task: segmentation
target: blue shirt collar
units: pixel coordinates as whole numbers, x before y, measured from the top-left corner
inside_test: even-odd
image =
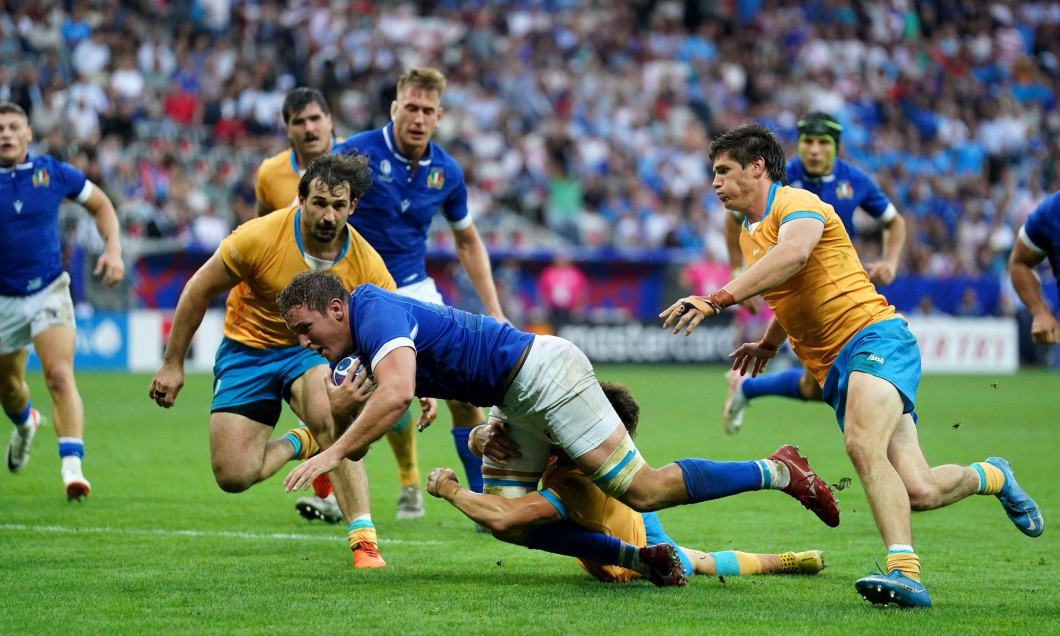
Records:
[[[398,149],[393,132],[393,122],[389,122],[382,130],[384,139],[388,149],[397,160],[405,164],[411,164],[410,160]],[[419,166],[427,166],[431,164],[434,145],[434,142],[428,142],[428,149],[424,156],[418,163]]]

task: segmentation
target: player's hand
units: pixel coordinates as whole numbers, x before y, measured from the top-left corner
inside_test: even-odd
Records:
[[[1031,328],[1032,341],[1041,344],[1057,344],[1060,340],[1060,325],[1052,314],[1047,310],[1033,317]]]
[[[891,264],[883,261],[871,263],[864,265],[872,283],[877,286],[885,286],[893,282],[896,276],[896,270]]]
[[[437,400],[434,398],[418,398],[421,410],[421,413],[416,425],[417,431],[422,433],[437,418],[438,412]]]
[[[348,373],[340,385],[336,386],[331,379],[330,374],[326,375],[324,379],[331,410],[336,420],[352,419],[360,412],[376,387],[375,383],[371,380],[366,372],[358,372],[360,368],[360,360],[355,360],[351,366]]]
[[[311,486],[314,479],[321,474],[329,472],[338,467],[343,457],[337,450],[335,446],[332,447],[301,463],[291,470],[284,480],[285,489],[287,493],[303,488],[307,489]]]
[[[97,260],[93,273],[94,276],[98,276],[103,275],[102,281],[105,286],[110,287],[123,280],[125,267],[121,255],[104,251]]]
[[[659,314],[659,318],[665,318],[662,328],[667,329],[674,324],[673,333],[677,334],[683,328],[686,336],[690,335],[699,323],[706,319],[717,315],[718,311],[716,307],[707,301],[705,297],[695,296],[690,296],[679,299],[668,308]]]
[[[488,425],[476,427],[473,431],[474,438],[470,441],[479,451],[480,456],[491,460],[499,465],[504,466],[508,457],[522,457],[518,444],[509,438],[507,434],[509,428],[507,423],[492,420]]]
[[[429,495],[440,498],[445,498],[442,492],[442,488],[451,488],[460,484],[454,471],[449,468],[443,467],[441,468],[434,468],[428,475],[426,488]]]
[[[184,384],[184,371],[181,365],[163,363],[154,376],[149,389],[149,397],[155,401],[158,405],[164,408],[169,408],[173,406],[177,396]]]
[[[745,343],[728,356],[734,360],[732,370],[737,372],[741,375],[746,375],[748,366],[751,365],[751,376],[754,377],[765,371],[769,360],[777,355],[779,348],[774,348],[761,342]]]

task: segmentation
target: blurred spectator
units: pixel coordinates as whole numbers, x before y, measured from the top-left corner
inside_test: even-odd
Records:
[[[548,319],[555,331],[569,324],[583,322],[589,305],[589,282],[584,273],[575,265],[563,250],[559,250],[554,257],[553,262],[542,271],[537,282],[537,292],[539,301],[548,313]]]

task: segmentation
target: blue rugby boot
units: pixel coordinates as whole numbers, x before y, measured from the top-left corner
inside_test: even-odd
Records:
[[[1032,537],[1039,537],[1045,528],[1040,508],[1018,484],[1008,461],[999,457],[989,457],[985,461],[1001,470],[1005,477],[1005,482],[997,496],[1010,519],[1017,528],[1026,535]]]
[[[885,606],[893,603],[903,608],[931,608],[931,601],[929,595],[923,584],[908,577],[899,570],[893,570],[887,574],[873,573],[856,581],[855,586],[858,593],[866,600],[875,605],[881,605]]]

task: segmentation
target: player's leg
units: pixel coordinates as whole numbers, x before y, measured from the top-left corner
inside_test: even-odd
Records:
[[[812,375],[801,367],[793,367],[779,372],[763,374],[756,377],[741,375],[733,371],[727,372],[726,377],[729,384],[729,393],[722,410],[722,421],[724,430],[731,435],[737,435],[741,429],[746,409],[754,399],[766,396],[777,396],[806,401],[820,401],[822,396],[821,389]]]
[[[800,574],[813,575],[818,573],[826,567],[824,551],[814,550],[798,552],[788,552],[777,554],[749,553],[738,551],[704,552],[684,547],[680,547],[694,565],[694,573],[698,575],[717,576],[741,576],[765,574]]]
[[[34,346],[41,363],[45,383],[52,398],[52,420],[56,433],[61,461],[61,476],[69,499],[81,499],[89,494],[90,486],[82,471],[82,462],[84,455],[84,413],[83,404],[74,379],[73,362],[75,343],[75,327],[63,325],[50,327],[34,336]]]
[[[903,414],[903,400],[896,387],[887,380],[855,369],[849,373],[844,418],[844,441],[847,453],[861,480],[877,526],[887,550],[886,572],[860,578],[855,585],[857,592],[874,604],[896,603],[908,607],[930,607],[930,596],[920,580],[920,564],[912,540],[910,496],[900,474],[890,459],[892,441],[904,419],[911,416]],[[904,446],[909,440],[898,442]]]
[[[377,534],[371,516],[368,483],[363,461],[344,460],[329,474],[338,504],[347,522],[347,534],[354,559],[354,565],[359,568],[383,568],[386,564],[379,554]],[[287,395],[291,408],[306,425],[322,449],[329,448],[338,435],[331,413],[325,384],[328,380],[328,365],[317,364],[319,357],[306,357],[298,364],[306,365],[291,383]]]
[[[889,456],[909,492],[911,510],[931,510],[951,504],[973,494],[998,496],[1008,516],[1021,532],[1033,537],[1040,536],[1043,530],[1043,522],[1040,508],[1018,485],[1007,461],[994,457],[966,466],[952,464],[930,467],[919,445],[915,423],[911,415],[905,414],[892,440]]]
[[[27,352],[24,348],[12,352],[0,353],[0,405],[13,425],[12,433],[6,451],[6,462],[9,472],[20,472],[27,464],[30,457],[31,446],[40,422],[40,414],[31,406],[29,388],[25,381],[25,371]],[[0,344],[6,342],[0,334]]]
[[[387,434],[386,437],[397,462],[399,485],[401,489],[396,512],[397,519],[412,519],[422,517],[424,512],[416,445],[416,428],[413,424],[413,414],[411,408]]]
[[[448,399],[446,403],[452,418],[452,433],[457,454],[463,464],[469,489],[476,492],[483,492],[483,482],[481,474],[482,461],[468,450],[468,436],[473,428],[486,422],[483,410],[471,404]]]

